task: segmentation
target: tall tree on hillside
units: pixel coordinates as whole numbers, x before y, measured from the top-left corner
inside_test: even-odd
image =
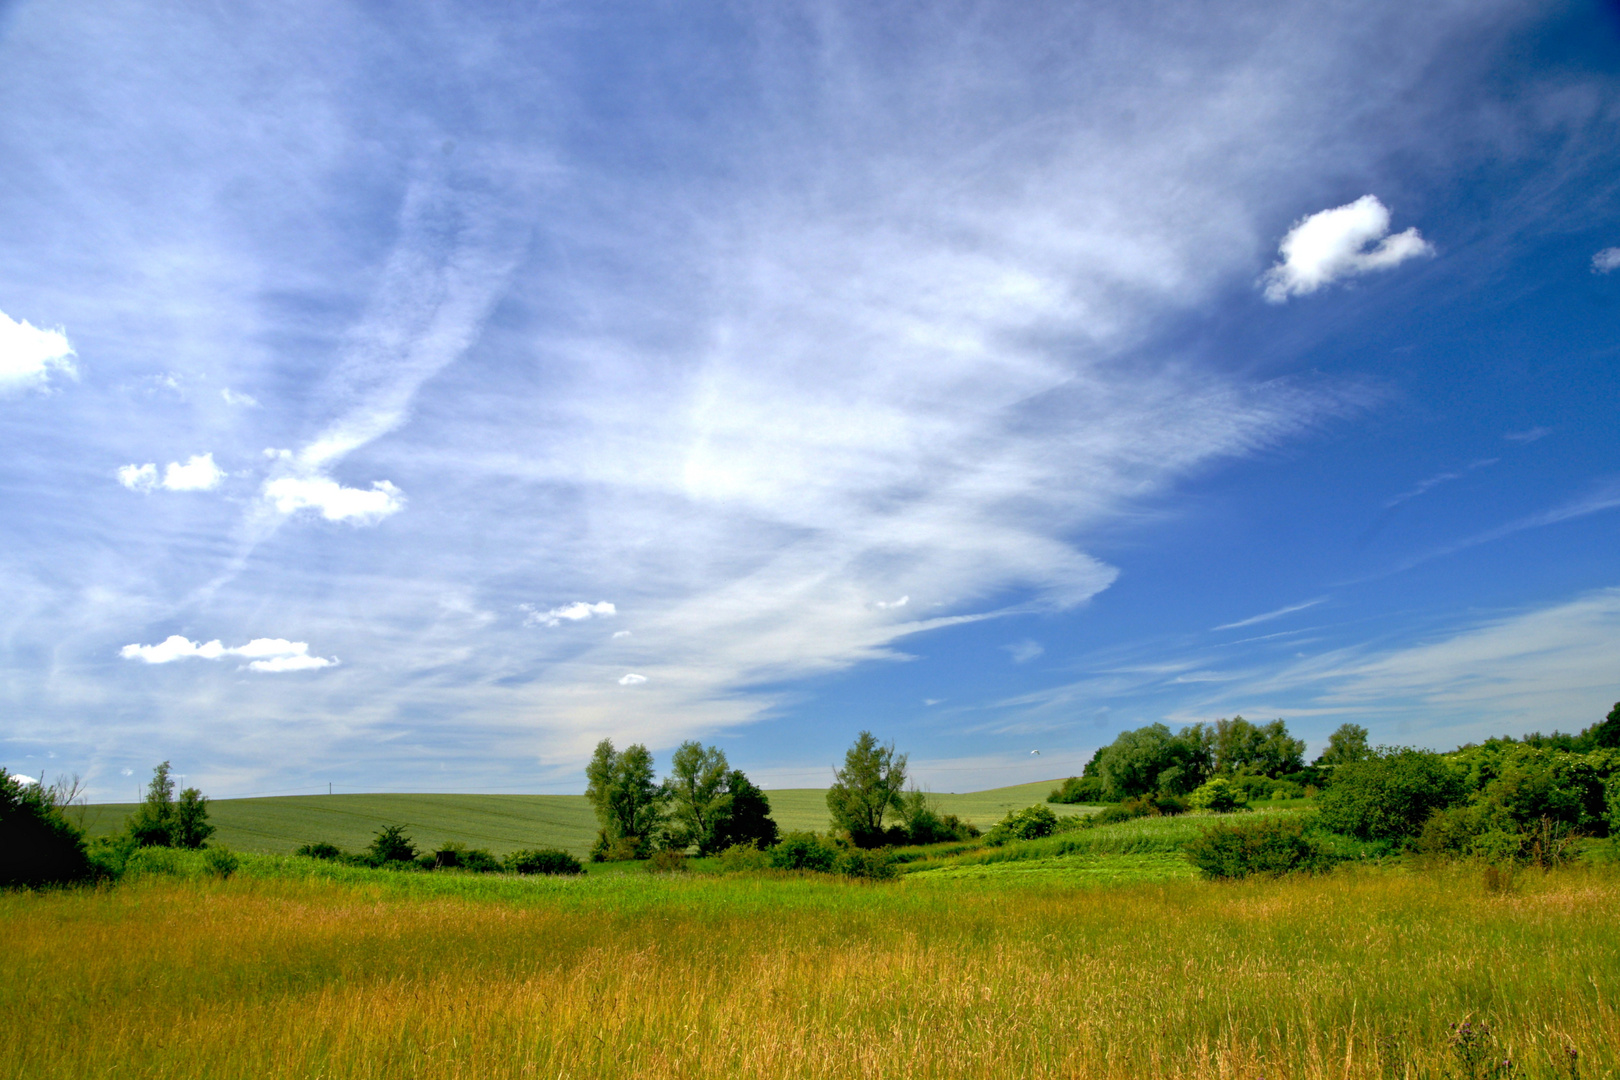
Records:
[[[863,847],[878,846],[884,839],[883,821],[887,810],[901,808],[906,779],[907,755],[896,753],[893,743],[881,746],[869,731],[862,731],[847,752],[843,769],[835,769],[835,782],[827,793],[827,803],[834,827],[847,833],[855,845]]]
[[[670,774],[665,778],[662,789],[669,808],[669,841],[671,847],[679,849],[695,844],[701,849],[712,848],[717,824],[728,816],[732,797],[726,784],[731,771],[723,751],[716,747],[705,747],[694,740],[681,743],[672,757]]]
[[[616,751],[610,739],[604,739],[598,744],[586,771],[588,782],[586,796],[593,804],[601,827],[593,857],[642,857],[647,853],[662,824],[662,793],[655,781],[652,755],[643,744],[633,744],[621,752]]]
[[[1368,729],[1353,723],[1344,723],[1329,736],[1328,745],[1313,764],[1318,767],[1331,767],[1367,759],[1371,754]]]
[[[176,804],[171,834],[173,846],[195,849],[205,847],[207,838],[215,832],[215,827],[208,822],[207,798],[194,786],[182,791]]]
[[[164,761],[155,768],[144,799],[132,815],[127,826],[128,833],[142,846],[171,846],[174,842],[175,809],[174,802],[174,786],[170,761]]]

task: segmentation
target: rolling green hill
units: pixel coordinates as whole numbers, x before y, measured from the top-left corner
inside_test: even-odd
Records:
[[[587,853],[598,828],[593,812],[583,796],[555,795],[349,794],[214,800],[210,804],[210,820],[217,826],[214,842],[237,850],[287,854],[308,841],[327,841],[349,851],[363,848],[383,825],[403,823],[421,848],[452,840],[500,854],[526,847],[559,847],[581,856]],[[1050,781],[965,794],[933,794],[936,808],[987,828],[1008,811],[1042,801],[1058,782]],[[782,830],[827,830],[828,822],[824,789],[781,789],[768,792],[775,818]],[[96,804],[86,808],[85,827],[92,836],[117,832],[134,808],[134,804]],[[1085,812],[1081,807],[1053,806],[1058,814]]]

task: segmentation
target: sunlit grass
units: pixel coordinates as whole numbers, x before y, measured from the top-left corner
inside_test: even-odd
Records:
[[[112,889],[1,895],[0,1077],[575,1077],[600,1076],[1329,1077],[1438,1076],[1455,1064],[1447,1026],[1469,1016],[1491,1025],[1491,1050],[1509,1056],[1522,1076],[1569,1076],[1567,1046],[1585,1077],[1612,1075],[1619,1066],[1620,872],[1605,866],[1523,876],[1508,894],[1488,892],[1476,871],[1349,870],[1324,878],[1218,884],[1184,880],[1084,889],[1042,874],[970,878],[925,873],[878,885],[799,877],[614,874],[542,880],[376,872],[261,858],[229,882],[147,875]]]

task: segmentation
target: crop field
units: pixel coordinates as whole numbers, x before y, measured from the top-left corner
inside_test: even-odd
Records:
[[[200,855],[172,852],[167,873],[134,873],[117,887],[0,894],[0,941],[9,971],[0,984],[0,1076],[9,1077],[852,1077],[1610,1077],[1620,1068],[1620,874],[1613,865],[1524,873],[1505,887],[1489,887],[1476,868],[1343,867],[1332,875],[1216,884],[1165,874],[1174,854],[1070,855],[915,873],[881,884],[784,873],[654,875],[634,866],[568,880],[372,871],[290,857],[250,856],[229,881],[202,877]]]
[[[288,853],[311,841],[327,841],[347,850],[363,849],[380,827],[402,823],[421,846],[454,840],[501,855],[520,848],[559,847],[581,857],[588,852],[598,827],[594,813],[583,795],[338,794],[213,800],[209,805],[210,821],[218,828],[213,841],[238,851]],[[1021,785],[968,794],[938,794],[931,799],[941,813],[954,813],[986,829],[1008,812],[1043,800],[1058,781]],[[782,789],[768,792],[775,820],[783,830],[826,831],[828,824],[825,789]],[[134,808],[134,804],[95,804],[84,809],[84,826],[91,836],[117,833]],[[1083,813],[1089,808],[1053,806],[1060,815]]]

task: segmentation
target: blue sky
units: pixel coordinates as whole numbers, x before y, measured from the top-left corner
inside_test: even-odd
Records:
[[[1378,741],[1443,747],[1490,734],[1586,727],[1620,692],[1620,17],[1612,5],[1472,1],[1428,4],[1144,3],[341,5],[0,3],[0,758],[14,772],[84,774],[97,798],[124,796],[162,758],[213,795],[326,790],[577,791],[594,742],[712,740],[768,787],[821,783],[859,728],[896,740],[933,790],[966,790],[1069,774],[1117,731],[1149,722],[1282,717],[1317,750],[1340,722],[1362,722]]]

